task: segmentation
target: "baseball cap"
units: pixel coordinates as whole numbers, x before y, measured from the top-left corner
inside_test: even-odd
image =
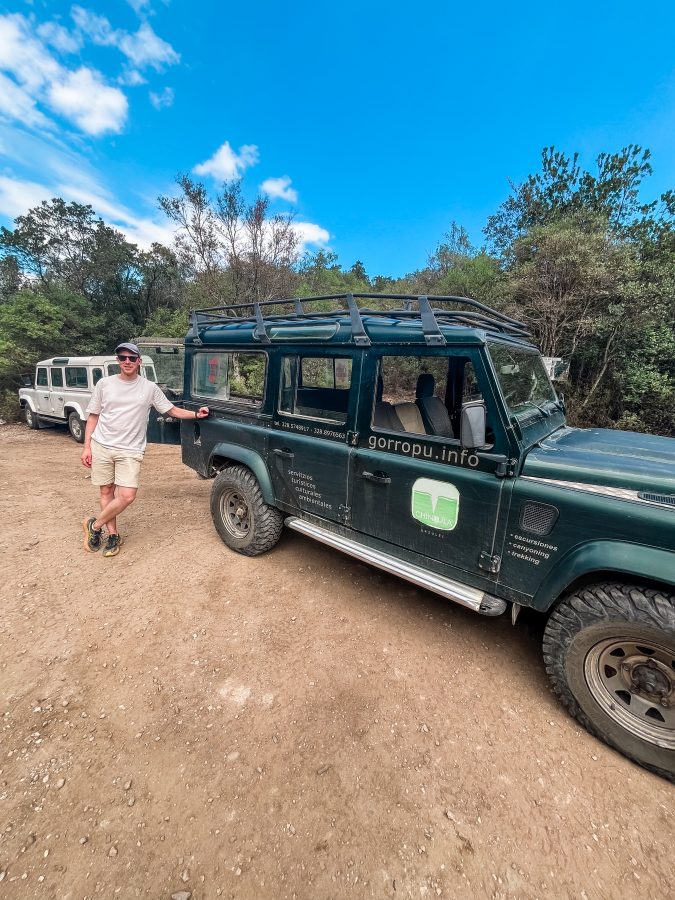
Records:
[[[127,342],[123,342],[118,345],[115,349],[115,353],[117,353],[121,350],[127,350],[132,353],[140,357],[140,352],[138,347],[133,343]]]

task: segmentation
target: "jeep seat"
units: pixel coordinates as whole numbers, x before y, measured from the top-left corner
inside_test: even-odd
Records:
[[[394,405],[395,414],[403,425],[402,430],[409,433],[422,434],[427,433],[419,408],[412,402],[401,402]]]
[[[418,378],[416,389],[416,401],[429,433],[454,439],[454,432],[446,406],[438,397],[434,396],[435,383],[434,376],[430,373],[421,373]]]
[[[390,402],[382,400],[383,392],[383,379],[379,374],[377,382],[376,396],[373,413],[373,427],[396,431],[404,431],[405,429],[401,421],[397,415],[393,406]]]

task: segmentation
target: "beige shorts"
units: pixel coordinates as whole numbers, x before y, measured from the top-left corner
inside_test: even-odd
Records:
[[[100,486],[112,484],[122,487],[139,488],[141,466],[143,459],[143,454],[137,452],[113,449],[104,446],[91,439],[92,453],[91,483],[96,486]]]

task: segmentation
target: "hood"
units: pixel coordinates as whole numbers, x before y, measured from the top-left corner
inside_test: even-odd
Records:
[[[526,458],[521,474],[534,477],[675,495],[675,439],[639,433],[607,429],[587,429],[563,428],[555,432],[531,449]]]

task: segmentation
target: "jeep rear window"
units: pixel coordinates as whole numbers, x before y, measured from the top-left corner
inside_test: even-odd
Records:
[[[74,388],[88,388],[87,370],[86,367],[81,367],[66,367],[65,370],[66,386]]]
[[[491,342],[488,347],[504,398],[512,414],[518,417],[529,415],[544,404],[557,402],[557,397],[547,374],[541,357],[537,352]]]
[[[63,369],[52,368],[50,371],[51,386],[54,388],[56,387],[60,388],[63,387]]]
[[[192,389],[193,395],[214,401],[233,402],[258,407],[263,403],[267,358],[266,354],[259,352],[242,352],[211,351],[196,354],[193,358]]]
[[[325,420],[342,423],[346,421],[351,383],[352,361],[349,357],[284,356],[282,360],[282,371],[280,387],[279,408],[280,413]]]

